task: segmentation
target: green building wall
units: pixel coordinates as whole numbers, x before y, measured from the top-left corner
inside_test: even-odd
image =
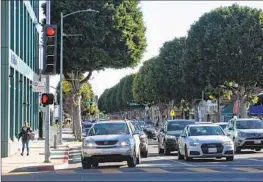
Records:
[[[39,59],[39,31],[35,26],[38,22],[39,1],[33,0],[28,1],[1,1],[1,79],[0,86],[1,90],[1,106],[0,110],[1,122],[1,157],[6,157],[15,153],[18,152],[19,147],[18,138],[18,134],[22,126],[24,121],[28,121],[33,130],[37,130],[39,127],[39,94],[32,91],[32,85],[33,81],[38,81]]]

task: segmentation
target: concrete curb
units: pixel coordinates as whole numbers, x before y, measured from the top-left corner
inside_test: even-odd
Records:
[[[63,158],[63,163],[59,164],[50,164],[37,166],[31,167],[25,167],[18,170],[17,172],[31,172],[48,171],[53,171],[61,169],[67,169],[69,166],[69,147],[67,144],[66,148],[66,152],[65,150]],[[10,174],[14,173],[12,172],[8,173]]]

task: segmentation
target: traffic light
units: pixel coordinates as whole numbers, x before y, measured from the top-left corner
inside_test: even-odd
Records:
[[[44,26],[43,41],[43,69],[42,74],[45,75],[55,75],[56,73],[57,52],[57,26],[55,25],[46,25]]]
[[[50,105],[54,103],[54,95],[52,94],[47,93],[43,93],[41,97],[41,103],[45,106],[46,105]]]

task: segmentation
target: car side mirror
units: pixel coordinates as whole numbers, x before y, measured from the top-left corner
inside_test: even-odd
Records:
[[[233,127],[229,127],[228,130],[233,131],[235,129]]]
[[[229,137],[232,135],[229,133],[225,134]]]
[[[187,136],[184,134],[179,135],[184,138],[185,137]]]

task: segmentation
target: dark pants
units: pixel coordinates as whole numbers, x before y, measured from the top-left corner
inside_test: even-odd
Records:
[[[29,140],[22,140],[22,153],[24,153],[24,150],[26,146],[27,152],[28,154],[29,152]]]

